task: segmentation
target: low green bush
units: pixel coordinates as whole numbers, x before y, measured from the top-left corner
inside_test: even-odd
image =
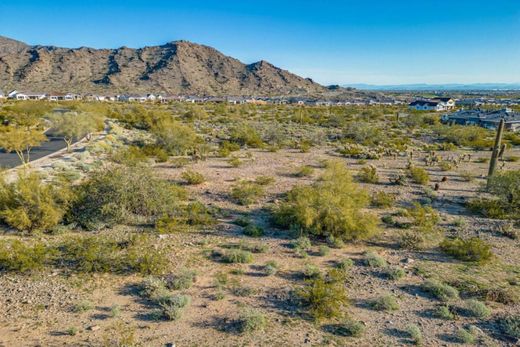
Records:
[[[470,262],[483,263],[489,261],[493,256],[490,245],[484,241],[477,237],[475,237],[465,240],[460,238],[446,239],[440,245],[441,249],[446,253],[458,259]]]
[[[299,186],[292,189],[288,194],[287,199],[274,210],[274,221],[279,225],[292,230],[298,233],[319,236],[326,238],[330,236],[344,240],[357,240],[370,238],[379,231],[377,217],[363,210],[369,205],[369,195],[353,182],[351,174],[341,162],[330,163],[325,173],[318,182],[310,186]]]
[[[383,270],[383,274],[389,279],[396,281],[404,277],[405,276],[405,272],[402,268],[395,266],[391,266],[393,267],[388,267]]]
[[[357,176],[357,177],[360,182],[366,183],[377,184],[379,181],[379,176],[377,172],[377,170],[375,166],[366,166],[361,169]]]
[[[336,318],[342,316],[345,308],[349,302],[344,284],[345,279],[344,274],[340,271],[332,269],[325,277],[321,276],[308,281],[306,285],[296,291],[297,296],[301,299],[303,306],[308,310],[311,317],[318,321],[327,318]]]
[[[447,284],[445,284],[436,280],[431,279],[425,281],[421,286],[422,290],[430,294],[439,300],[445,302],[452,300],[459,299],[459,293],[457,289]]]
[[[314,171],[315,170],[311,167],[307,165],[304,165],[297,169],[294,174],[295,177],[309,177],[313,175]]]
[[[66,180],[62,180],[52,183],[44,183],[40,175],[33,173],[29,174],[20,174],[16,180],[12,183],[7,183],[0,177],[0,221],[19,231],[35,232],[36,231],[46,231],[54,227],[61,222],[69,207],[74,197],[70,189],[70,185]]]
[[[53,248],[41,242],[34,241],[30,243],[26,243],[19,240],[0,240],[0,270],[12,272],[24,273],[41,270],[50,262],[52,262],[56,252]]]
[[[476,333],[476,329],[470,329],[461,328],[457,330],[456,336],[456,340],[461,343],[466,344],[474,344],[477,340]]]
[[[263,331],[267,326],[268,321],[265,315],[259,311],[254,309],[248,308],[250,309],[243,309],[240,315],[237,323],[239,332],[244,333],[250,333],[258,331]]]
[[[373,268],[383,268],[387,267],[387,263],[385,259],[379,255],[375,253],[371,252],[366,252],[364,261],[367,266]]]
[[[375,310],[382,311],[395,311],[399,309],[399,304],[397,300],[394,296],[390,295],[385,295],[373,300],[369,303],[371,307]]]
[[[352,337],[358,337],[362,336],[365,331],[365,326],[362,322],[356,321],[348,318],[337,324],[334,328],[334,333],[338,335]]]
[[[166,283],[167,288],[173,290],[184,290],[188,289],[195,283],[196,279],[196,272],[192,270],[186,269],[182,269],[176,274],[168,277]]]
[[[260,227],[252,224],[248,224],[244,229],[244,235],[252,237],[260,237],[264,235],[264,231],[263,228]]]
[[[396,197],[394,194],[390,194],[383,191],[379,191],[372,194],[371,201],[372,206],[380,208],[389,208],[393,206],[394,205],[396,201]]]
[[[232,249],[223,254],[222,258],[224,262],[229,263],[251,263],[253,260],[253,256],[251,252],[237,249]]]
[[[468,314],[473,317],[480,318],[487,318],[491,313],[490,309],[482,302],[474,299],[471,299],[466,301],[465,305],[465,309]]]
[[[230,195],[233,200],[242,205],[248,206],[256,202],[265,194],[265,190],[263,186],[251,181],[242,181],[232,186]]]
[[[171,295],[161,299],[159,304],[160,308],[160,312],[164,318],[170,321],[176,321],[180,319],[186,308],[190,305],[191,301],[191,297],[187,295]]]
[[[205,178],[203,174],[193,171],[189,170],[182,173],[181,177],[187,184],[192,185],[197,185],[202,183],[205,182]]]
[[[516,314],[503,317],[497,319],[497,324],[502,334],[503,334],[509,338],[517,340],[520,339],[520,315]]]
[[[455,319],[455,315],[450,309],[450,307],[443,305],[436,308],[433,313],[435,317],[446,320],[451,320]]]
[[[411,324],[406,327],[406,330],[411,339],[415,345],[422,345],[423,343],[423,336],[421,330],[418,325],[413,324]]]
[[[417,167],[411,166],[408,170],[407,174],[413,183],[419,184],[421,185],[425,185],[429,183],[430,179],[428,172],[425,169]]]

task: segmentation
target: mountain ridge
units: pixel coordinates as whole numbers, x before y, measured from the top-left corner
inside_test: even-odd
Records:
[[[71,48],[43,45],[28,45],[23,42],[0,36],[0,87],[11,89],[90,93],[100,92],[121,93],[149,93],[188,94],[216,96],[226,95],[233,96],[314,95],[328,91],[325,87],[307,78],[300,77],[263,60],[250,64],[245,64],[235,58],[225,55],[213,47],[194,43],[184,40],[171,41],[162,45],[137,48],[122,47],[101,49],[87,47]]]

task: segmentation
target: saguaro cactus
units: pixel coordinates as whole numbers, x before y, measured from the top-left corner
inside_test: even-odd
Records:
[[[504,129],[505,123],[504,119],[501,119],[497,131],[497,133],[493,149],[492,156],[490,162],[488,174],[488,185],[489,183],[489,178],[492,177],[495,172],[500,152],[501,146],[502,137]]]

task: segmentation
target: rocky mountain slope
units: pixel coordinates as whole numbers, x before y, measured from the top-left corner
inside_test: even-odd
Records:
[[[24,43],[0,36],[0,88],[28,90],[32,91],[75,92],[141,93],[154,92],[177,94],[266,96],[271,95],[310,95],[323,93],[327,89],[309,79],[302,78],[263,61],[247,65],[234,58],[226,56],[213,48],[184,41],[171,42],[161,46],[154,46],[135,49],[124,47],[116,49],[96,49],[84,47],[73,49],[50,46],[31,46]]]

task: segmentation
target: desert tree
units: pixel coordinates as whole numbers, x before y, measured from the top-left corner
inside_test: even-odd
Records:
[[[42,144],[47,138],[41,129],[33,127],[22,127],[9,125],[11,126],[5,126],[4,129],[0,130],[0,147],[4,149],[7,153],[15,152],[24,166],[27,166],[30,160],[30,153],[33,148]]]
[[[86,136],[89,138],[91,133],[96,130],[96,122],[94,118],[93,119],[89,113],[79,113],[69,112],[61,115],[54,115],[50,118],[54,132],[57,136],[62,136],[67,146],[67,151],[70,152],[72,144],[75,139],[80,139]]]

